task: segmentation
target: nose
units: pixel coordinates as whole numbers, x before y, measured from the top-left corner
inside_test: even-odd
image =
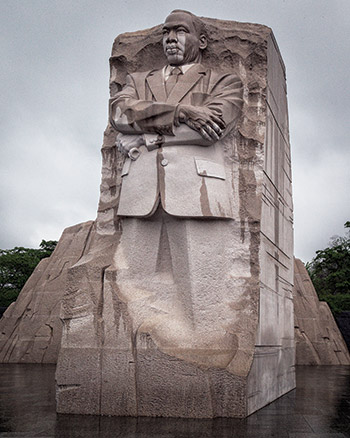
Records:
[[[168,43],[173,42],[177,42],[177,36],[175,31],[174,30],[170,30],[167,37],[166,42]]]

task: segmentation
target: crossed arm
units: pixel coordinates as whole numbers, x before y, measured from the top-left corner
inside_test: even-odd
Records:
[[[177,145],[196,144],[202,146],[208,146],[219,140],[228,132],[229,128],[239,115],[242,104],[241,93],[241,83],[239,79],[231,75],[221,77],[199,106],[183,104],[173,105],[163,102],[156,102],[149,100],[140,100],[132,76],[128,76],[126,85],[111,103],[111,123],[119,131],[117,143],[119,149],[126,154],[133,148],[137,148],[143,145],[153,148],[152,144],[160,143],[164,146],[171,145]]]

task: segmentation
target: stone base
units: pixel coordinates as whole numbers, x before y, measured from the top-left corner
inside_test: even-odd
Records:
[[[74,349],[64,348],[61,352],[56,376],[57,386],[57,412],[62,413],[89,414],[99,415],[198,418],[234,417],[243,418],[247,416],[295,388],[294,347],[286,348],[265,347],[256,349],[251,372],[247,378],[232,375],[227,370],[213,369],[201,369],[184,361],[167,355],[158,350],[148,336],[143,335],[138,343],[137,352],[108,349]]]
[[[61,351],[58,371],[56,375],[57,385],[57,412],[62,413],[91,414],[100,415],[199,418],[232,417],[245,417],[247,413],[246,395],[247,391],[247,379],[235,376],[225,370],[215,369],[201,369],[193,365],[160,352],[147,337],[143,336],[139,341],[144,345],[137,347],[137,355],[131,352],[112,349],[65,349]]]
[[[295,373],[295,352],[294,343],[292,340],[289,345],[280,346],[256,347],[251,371],[248,377],[247,404],[247,414],[249,415],[265,406],[295,388],[296,384]]]

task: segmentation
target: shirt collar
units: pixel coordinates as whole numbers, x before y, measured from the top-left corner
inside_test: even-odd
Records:
[[[166,65],[163,69],[163,76],[166,81],[169,77],[172,70],[176,67],[180,68],[180,69],[183,75],[184,74],[196,63],[189,63],[191,64],[186,64],[179,66],[174,66]]]

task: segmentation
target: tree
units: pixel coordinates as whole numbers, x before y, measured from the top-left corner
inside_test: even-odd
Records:
[[[48,241],[42,240],[39,249],[26,248],[22,247],[18,247],[8,250],[0,250],[0,306],[6,307],[12,302],[16,300],[19,293],[41,259],[49,257],[57,245],[57,241]]]
[[[336,314],[346,310],[350,310],[350,220],[344,224],[346,231],[344,237],[336,236],[330,239],[330,246],[322,250],[316,251],[316,255],[312,261],[306,265],[308,271],[317,293],[320,299],[326,301],[330,306],[332,311]]]

